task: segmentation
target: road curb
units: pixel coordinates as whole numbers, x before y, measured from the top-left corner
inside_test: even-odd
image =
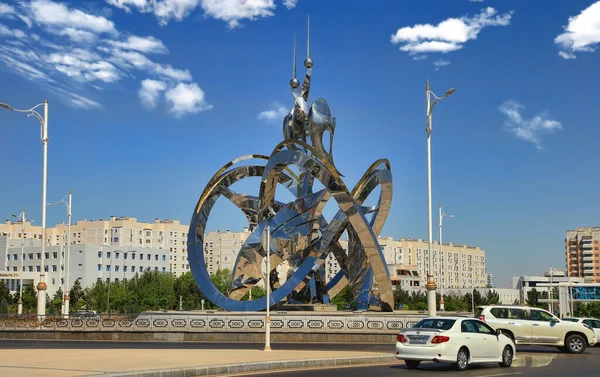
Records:
[[[238,363],[180,368],[139,371],[122,372],[87,375],[84,377],[181,377],[208,376],[237,373],[244,373],[285,370],[288,369],[299,369],[321,367],[344,366],[382,363],[386,363],[396,361],[395,355],[391,354],[378,354],[380,355],[368,356],[329,358],[306,359],[296,360],[288,360],[257,362]]]

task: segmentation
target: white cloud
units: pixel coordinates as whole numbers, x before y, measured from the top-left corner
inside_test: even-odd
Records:
[[[533,143],[537,149],[543,149],[541,137],[545,134],[550,134],[562,129],[561,123],[555,120],[549,119],[549,115],[545,113],[541,113],[529,119],[523,118],[522,113],[524,106],[517,101],[513,100],[508,100],[501,105],[499,110],[507,116],[505,123],[506,129],[520,139]]]
[[[178,117],[189,114],[192,114],[211,109],[212,105],[208,104],[205,99],[205,94],[196,83],[189,84],[179,83],[173,88],[166,91],[165,98],[170,107],[169,112]]]
[[[452,62],[448,61],[440,59],[441,60],[434,61],[433,64],[434,66],[438,67],[450,65],[451,63]]]
[[[135,51],[124,51],[117,49],[104,51],[110,51],[110,56],[108,60],[116,64],[124,69],[128,69],[135,68],[139,70],[148,71],[157,75],[178,81],[191,81],[192,77],[189,71],[177,69],[169,65],[163,65],[152,61],[143,54]]]
[[[483,28],[490,26],[509,26],[513,11],[502,14],[497,14],[497,11],[491,7],[487,7],[479,14],[472,17],[464,16],[460,18],[450,18],[441,22],[436,26],[429,24],[418,24],[414,26],[400,28],[391,38],[392,44],[401,44],[400,50],[407,52],[411,55],[427,53],[447,53],[461,49],[467,41],[476,39]]]
[[[415,55],[414,57],[413,55],[413,60],[422,60],[427,59],[427,55]]]
[[[297,4],[298,0],[283,0],[283,2],[284,6],[288,9],[290,9],[294,8]]]
[[[439,59],[439,60],[433,62],[433,64],[435,67],[435,69],[436,71],[440,69],[440,67],[443,67],[451,64],[451,62],[446,60]]]
[[[258,119],[268,122],[281,122],[285,116],[289,113],[289,109],[287,109],[282,105],[278,103],[273,103],[270,109],[266,110],[259,113]]]
[[[81,80],[85,80],[90,82],[97,81],[101,81],[107,83],[111,83],[119,80],[120,76],[115,66],[108,62],[100,60],[101,56],[82,49],[75,49],[68,53],[52,53],[47,57],[47,61],[54,66],[56,70],[70,77]]]
[[[91,43],[95,41],[97,37],[95,33],[70,27],[69,27],[56,31],[56,34],[67,37],[73,41],[79,43]]]
[[[110,4],[129,12],[134,8],[143,13],[153,13],[158,19],[160,25],[166,25],[172,20],[181,21],[192,13],[197,8],[200,6],[206,16],[227,22],[230,28],[235,28],[240,25],[240,21],[244,19],[253,20],[260,18],[271,17],[276,7],[275,0],[105,0]],[[295,7],[298,0],[283,0],[282,3],[287,9],[291,9]]]
[[[26,35],[22,30],[16,29],[11,29],[2,24],[0,24],[0,35],[1,35],[18,38],[21,39],[26,37]]]
[[[155,108],[159,97],[161,93],[165,91],[167,87],[165,83],[161,81],[146,79],[141,82],[141,88],[139,89],[138,94],[141,104],[145,107],[149,109]]]
[[[151,36],[145,37],[141,37],[133,35],[128,37],[126,41],[109,41],[109,43],[115,47],[125,50],[133,50],[144,53],[153,53],[164,54],[168,52],[167,48],[160,40],[156,38]]]
[[[76,29],[81,29],[96,33],[100,33],[117,34],[114,23],[104,17],[92,15],[77,9],[70,9],[65,5],[61,3],[55,3],[51,1],[32,1],[29,5],[32,18],[39,24],[51,27],[55,29],[71,28]]]
[[[565,32],[557,36],[554,41],[559,47],[563,51],[559,52],[560,56],[566,59],[575,59],[574,52],[591,52],[595,51],[596,45],[600,44],[600,0],[583,10],[578,16],[570,17],[568,25],[564,28]]]
[[[76,107],[84,109],[97,109],[102,108],[101,104],[88,98],[72,93],[71,92],[71,96],[70,101],[73,106]]]
[[[16,13],[13,7],[9,5],[4,3],[0,3],[0,17],[13,18],[13,17]]]
[[[562,57],[567,60],[576,59],[576,55],[572,54],[574,53],[570,53],[563,51],[559,51],[558,55]]]

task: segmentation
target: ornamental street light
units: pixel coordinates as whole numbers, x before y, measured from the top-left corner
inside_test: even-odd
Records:
[[[44,102],[26,110],[15,109],[11,106],[4,103],[0,103],[0,107],[20,113],[24,113],[29,116],[33,116],[40,122],[40,137],[43,147],[43,161],[42,184],[42,232],[40,272],[40,280],[37,286],[38,293],[37,296],[37,315],[42,319],[46,312],[46,297],[47,285],[45,281],[45,257],[46,231],[46,196],[47,174],[47,156],[48,134],[48,102],[46,99]],[[41,106],[44,106],[44,116],[40,115],[35,109]]]
[[[25,221],[27,221],[26,216],[25,209],[23,209],[19,215],[12,214],[13,217],[17,218],[20,223],[21,221],[21,226],[22,230],[21,235],[21,251],[20,262],[19,285],[19,298],[17,302],[18,305],[17,310],[17,314],[20,315],[22,314],[23,306],[22,295],[23,291],[22,286],[23,288],[23,268],[24,250],[25,228]]]
[[[271,238],[271,225],[270,225],[272,218],[275,214],[274,210],[269,206],[269,215],[268,215],[265,228],[263,232],[263,238],[262,242],[264,249],[265,253],[266,277],[266,306],[265,329],[265,342],[264,351],[271,351],[272,349],[270,345],[270,278],[271,269],[270,258],[271,252],[270,248]]]
[[[427,80],[426,87],[426,124],[427,146],[427,179],[428,201],[428,254],[429,262],[427,276],[427,282],[426,286],[427,292],[428,314],[430,316],[436,316],[436,284],[434,280],[432,250],[432,209],[431,186],[431,147],[432,115],[433,107],[442,100],[450,96],[455,92],[454,88],[449,89],[445,94],[444,97],[437,97],[430,89],[430,85],[429,80]]]
[[[48,206],[65,205],[67,212],[68,221],[67,240],[67,248],[66,257],[64,263],[66,266],[66,273],[63,292],[63,309],[61,314],[65,316],[69,314],[69,303],[70,299],[69,292],[69,282],[70,260],[71,252],[70,254],[71,244],[71,234],[72,212],[72,192],[70,189],[68,196],[59,202],[55,203],[48,204]]]
[[[441,276],[444,275],[444,271],[443,266],[445,266],[443,254],[443,243],[442,239],[443,219],[445,217],[452,218],[455,216],[444,213],[441,204],[439,204],[439,227],[440,259],[440,264],[439,268],[440,272],[439,276],[441,288],[440,311],[445,311],[444,300],[444,290],[445,278]]]

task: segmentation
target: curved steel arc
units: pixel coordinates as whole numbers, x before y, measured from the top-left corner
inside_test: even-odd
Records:
[[[276,184],[284,168],[293,164],[303,168],[312,173],[331,194],[348,219],[349,224],[355,230],[374,273],[374,278],[379,290],[383,310],[393,310],[393,295],[386,264],[375,234],[359,206],[354,200],[335,170],[329,168],[329,163],[325,160],[311,156],[295,150],[281,150],[271,156],[265,168],[260,190],[259,220],[264,220],[268,213],[268,207],[273,205],[275,194]],[[286,142],[282,142],[277,148],[285,146]]]

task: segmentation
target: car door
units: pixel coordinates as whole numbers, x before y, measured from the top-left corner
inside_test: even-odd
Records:
[[[501,353],[499,349],[499,339],[496,335],[494,330],[488,325],[481,321],[474,321],[474,325],[476,326],[478,336],[481,340],[481,349],[482,357],[488,360],[499,360]]]
[[[531,341],[532,335],[532,329],[531,324],[528,319],[529,319],[529,314],[527,310],[522,308],[508,308],[506,325],[507,329],[512,332],[516,341],[526,343]]]
[[[559,342],[562,336],[562,330],[558,319],[545,310],[532,308],[530,311],[530,320],[532,324],[532,340],[536,343],[546,343],[553,344]]]
[[[469,350],[472,361],[478,361],[486,358],[485,354],[483,334],[478,333],[478,327],[475,320],[464,320],[461,324],[461,332],[465,340],[465,344]]]

